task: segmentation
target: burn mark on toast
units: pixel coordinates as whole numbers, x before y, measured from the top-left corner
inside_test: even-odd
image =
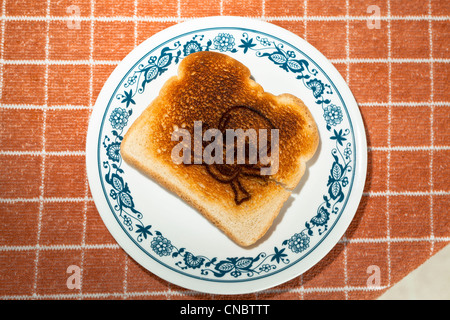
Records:
[[[246,164],[215,164],[217,163],[210,164],[202,163],[206,168],[207,172],[218,182],[230,185],[233,191],[235,204],[239,205],[251,198],[251,194],[246,189],[241,182],[242,177],[249,177],[259,179],[264,182],[268,181],[268,176],[261,175],[261,167],[265,167],[261,163],[249,164],[248,158],[249,154],[248,149],[248,141],[246,141],[245,148]],[[257,122],[257,126],[266,129],[276,129],[271,120],[258,110],[247,106],[233,106],[225,111],[220,118],[217,128],[225,138],[226,129],[238,129],[239,123],[251,117],[251,121],[254,126]],[[234,149],[234,159],[237,159],[237,149],[235,144]],[[269,142],[266,152],[270,152],[270,144]]]

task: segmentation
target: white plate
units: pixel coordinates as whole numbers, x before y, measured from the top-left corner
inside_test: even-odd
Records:
[[[237,294],[254,292],[275,286],[296,277],[316,264],[331,250],[347,229],[358,207],[365,181],[367,160],[366,137],[360,113],[354,98],[342,77],[327,59],[311,45],[289,31],[271,24],[251,19],[236,17],[209,17],[185,22],[166,29],[148,39],[129,54],[117,67],[106,82],[97,99],[90,122],[87,140],[87,168],[90,187],[98,210],[105,224],[118,243],[133,259],[156,275],[179,286],[202,292],[221,294]],[[129,166],[121,158],[118,152],[121,139],[130,125],[158,94],[159,90],[168,78],[176,74],[179,63],[188,53],[200,50],[223,52],[244,63],[250,70],[254,78],[265,90],[274,94],[291,93],[301,98],[311,110],[320,131],[320,145],[314,158],[307,163],[307,171],[265,236],[252,247],[243,248],[235,244],[200,214],[177,197]]]

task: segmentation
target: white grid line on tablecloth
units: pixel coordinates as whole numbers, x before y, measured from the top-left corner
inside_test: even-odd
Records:
[[[39,190],[40,192],[40,196],[38,216],[37,223],[37,232],[36,241],[38,247],[39,245],[41,232],[43,212],[44,210],[44,203],[42,200],[45,195],[45,163],[46,157],[45,153],[46,137],[46,127],[47,111],[46,107],[48,104],[48,92],[49,70],[49,65],[46,65],[45,69],[44,82],[44,100],[42,120],[43,124],[42,133],[42,149],[41,174],[41,178]],[[38,248],[35,253],[34,270],[34,279],[32,293],[33,296],[37,294],[37,289],[39,269],[40,250]],[[45,60],[49,60],[50,25],[50,21],[46,19],[45,51]],[[46,15],[48,18],[50,15],[50,0],[47,0]]]
[[[85,150],[75,151],[26,151],[6,151],[0,150],[0,155],[13,156],[44,156],[42,155],[49,156],[83,156],[87,155]]]
[[[95,60],[91,58],[90,60],[57,60],[51,59],[41,60],[37,59],[21,60],[14,60],[2,59],[0,62],[5,65],[111,65],[116,66],[122,61],[114,60]]]
[[[129,292],[125,294],[122,292],[96,293],[87,293],[79,294],[75,293],[71,294],[38,294],[32,297],[25,295],[8,295],[0,296],[0,299],[9,300],[49,299],[53,300],[78,298],[83,299],[96,299],[112,297],[116,298],[137,297],[143,297],[147,296],[151,297],[160,296],[201,296],[214,298],[217,295],[188,290],[185,291],[175,290],[168,288],[168,290],[158,291],[141,291]],[[316,293],[339,292],[346,291],[351,292],[364,291],[362,292],[379,291],[389,288],[389,286],[344,286],[338,287],[308,287],[290,288],[286,289],[278,288],[269,289],[259,292],[262,295],[266,294],[297,293],[303,292],[304,293]],[[252,293],[256,296],[259,293]]]
[[[133,20],[134,22],[134,47],[138,46],[137,45],[138,33],[138,25],[137,16],[138,0],[134,0]]]
[[[265,0],[262,0],[262,5],[261,3],[262,7],[262,11],[261,20],[265,20]]]
[[[30,203],[42,201],[45,203],[58,202],[83,202],[87,201],[91,202],[94,201],[92,197],[46,197],[42,198],[38,197],[32,197],[28,198],[22,197],[19,197],[15,198],[0,198],[0,203],[16,203],[25,202]],[[450,195],[450,190],[449,193]]]
[[[335,64],[346,63],[354,64],[369,63],[400,63],[398,64],[407,63],[428,63],[432,62],[437,63],[450,63],[450,59],[442,58],[395,58],[389,57],[391,58],[360,58],[338,59],[328,59],[331,63]]]
[[[375,151],[386,151],[384,152],[391,151],[435,151],[450,150],[450,146],[444,146],[436,145],[438,146],[432,145],[434,146],[401,146],[381,147],[375,147],[377,146],[372,147],[368,147],[368,152]]]
[[[38,249],[42,251],[75,250],[82,250],[86,249],[91,250],[114,249],[122,249],[119,245],[115,243],[111,243],[109,244],[84,244],[80,245],[72,244],[45,245],[38,245],[34,246],[28,245],[0,246],[0,251],[32,251]]]
[[[387,175],[386,188],[387,192],[386,201],[386,225],[387,229],[386,233],[387,239],[391,240],[390,239],[390,198],[389,194],[390,190],[390,170],[391,150],[390,152],[391,144],[391,125],[392,109],[391,105],[392,101],[392,68],[391,57],[392,59],[391,48],[392,43],[391,34],[391,20],[390,1],[388,0],[387,3],[387,13],[388,17],[387,22],[387,29],[388,63],[388,119],[387,142],[388,146],[387,157]],[[390,245],[390,240],[387,243],[387,257],[388,279],[388,287],[391,283],[391,268]]]
[[[429,0],[428,5],[429,15],[430,19],[428,23],[430,55],[429,54],[430,62],[430,147],[431,145],[430,151],[430,191],[433,192],[433,172],[434,150],[434,108],[433,104],[434,96],[434,74],[433,51],[433,36],[431,16],[432,16],[432,2],[433,1]],[[434,236],[434,227],[433,196],[430,196],[430,237],[433,238]],[[430,250],[430,256],[432,256],[434,249],[434,243],[432,240]]]
[[[390,107],[388,106],[397,107],[416,107],[429,106],[431,101],[424,101],[422,102],[390,102],[392,103],[384,102],[362,102],[358,103],[359,106],[368,107]],[[446,107],[450,106],[450,102],[442,101],[433,101],[431,104],[434,106]]]
[[[379,191],[363,192],[363,196],[376,197],[386,197],[391,196],[389,197],[400,196],[446,196],[450,195],[450,191],[440,190],[433,190],[432,192],[430,191]]]
[[[82,245],[85,245],[86,237],[87,225],[88,197],[90,192],[88,178],[86,174],[85,181],[85,188],[83,214],[83,222],[82,241]],[[90,0],[90,16],[91,20],[90,27],[89,52],[89,61],[92,62],[93,61],[94,47],[95,43],[94,38],[94,30],[95,22],[93,18],[94,16],[94,9],[95,5],[94,0]],[[93,69],[93,65],[91,62],[89,72],[89,107],[92,112],[94,102],[93,91],[94,76]],[[83,281],[84,271],[85,253],[82,249],[81,254],[80,271],[81,269],[80,278],[81,276],[79,294],[82,295],[83,293]]]
[[[4,104],[0,103],[0,108],[7,109],[22,109],[35,110],[39,110],[43,108],[43,105],[27,104]],[[65,105],[57,105],[47,106],[47,110],[78,110],[85,109],[89,110],[93,108],[88,105],[78,105],[69,104]],[[450,106],[450,101],[449,104]]]
[[[139,16],[136,17],[132,16],[65,16],[23,16],[1,15],[0,20],[13,21],[35,21],[39,22],[48,21],[58,21],[62,22],[73,21],[89,21],[93,20],[99,22],[164,22],[172,22],[177,23],[200,18],[202,17],[182,17],[178,11],[178,17],[173,16],[167,17]],[[292,22],[313,21],[369,21],[375,20],[372,15],[363,16],[344,15],[332,16],[267,16],[263,18],[260,16],[254,16],[244,15],[243,17],[257,20],[272,21],[288,21]],[[429,15],[391,16],[381,16],[377,18],[381,21],[429,21],[430,19],[433,21],[450,21],[450,16],[433,16],[429,17]]]
[[[304,29],[304,38],[306,42],[307,40],[307,21],[308,14],[307,16],[308,1],[306,0],[304,0],[304,10],[303,15]]]
[[[304,0],[304,6],[303,15],[304,21],[303,19],[304,29],[304,40],[307,41],[308,31],[307,33],[308,27],[308,23],[306,19],[308,15],[307,16],[308,10],[308,0]],[[304,286],[304,277],[303,272],[300,276],[300,289],[302,289],[300,292],[300,299],[303,300],[304,300],[304,290],[303,292]]]
[[[420,107],[434,105],[432,106],[446,107],[450,107],[450,101],[432,101],[434,102],[426,101],[421,102],[394,102],[390,103],[386,102],[362,102],[358,103],[358,106],[363,107],[390,107],[388,106],[397,107]],[[73,110],[86,109],[91,110],[89,109],[93,108],[88,105],[76,104],[69,104],[65,105],[53,105],[47,106],[47,110]],[[27,109],[31,110],[34,109],[42,109],[44,105],[30,104],[10,104],[0,103],[0,108],[9,109]]]

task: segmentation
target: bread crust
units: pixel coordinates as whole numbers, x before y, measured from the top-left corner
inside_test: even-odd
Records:
[[[209,52],[198,52],[185,57],[180,64],[177,76],[172,77],[165,83],[158,96],[143,112],[127,131],[121,144],[121,155],[126,162],[181,198],[197,210],[235,242],[242,246],[252,245],[266,233],[305,171],[305,164],[314,154],[320,141],[316,124],[309,110],[300,99],[290,94],[276,96],[266,92],[261,86],[251,79],[249,69],[236,60],[224,54]],[[235,202],[237,192],[231,185],[217,180],[204,164],[195,165],[175,164],[171,157],[171,149],[179,142],[171,140],[171,134],[175,127],[183,127],[192,133],[194,121],[202,121],[212,127],[217,124],[225,111],[235,105],[242,105],[257,111],[269,119],[280,130],[279,159],[279,171],[265,180],[258,177],[241,175],[239,179],[242,189],[251,196],[242,203]],[[233,121],[237,124],[252,127],[257,122],[242,112]]]

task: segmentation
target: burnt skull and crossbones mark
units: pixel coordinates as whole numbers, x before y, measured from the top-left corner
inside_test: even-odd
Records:
[[[208,163],[203,159],[201,164],[204,165],[208,173],[216,180],[224,184],[230,185],[234,193],[234,201],[238,205],[250,199],[251,195],[242,182],[243,179],[257,179],[265,183],[268,179],[268,175],[262,173],[261,169],[270,168],[270,164],[267,159],[262,161],[261,155],[269,156],[271,152],[272,140],[272,130],[276,129],[273,123],[260,111],[248,106],[233,106],[225,111],[221,116],[219,121],[215,127],[219,130],[222,137],[223,145],[223,151],[222,153],[223,161]],[[239,137],[236,133],[261,132],[260,129],[264,129],[267,134],[263,137],[259,136],[258,145],[251,136],[247,135]],[[231,130],[236,135],[230,139],[226,136]],[[206,130],[211,127],[207,122],[202,129]],[[207,147],[207,143],[203,141],[203,150]],[[243,139],[239,144],[239,139]],[[261,143],[262,138],[265,142]]]

